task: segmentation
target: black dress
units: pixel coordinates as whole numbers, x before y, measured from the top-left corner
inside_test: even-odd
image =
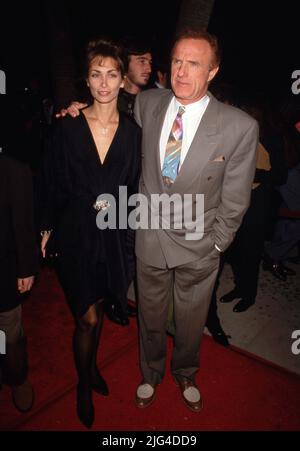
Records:
[[[93,206],[100,194],[113,194],[118,208],[119,186],[127,186],[128,196],[137,192],[140,169],[140,155],[141,133],[137,124],[125,114],[120,113],[119,124],[110,147],[102,164],[91,132],[83,112],[76,118],[66,117],[57,121],[50,146],[46,153],[42,173],[43,184],[42,199],[42,219],[41,230],[53,229],[50,246],[58,252],[58,265],[61,282],[73,313],[77,317],[81,317],[98,299],[111,296],[118,300],[125,310],[126,306],[128,285],[130,281],[126,245],[127,230],[118,228],[101,230],[96,225],[97,212]]]

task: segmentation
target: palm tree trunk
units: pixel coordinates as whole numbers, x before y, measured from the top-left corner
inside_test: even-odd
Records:
[[[44,9],[48,32],[48,38],[51,62],[53,86],[55,109],[58,110],[67,105],[73,100],[77,100],[78,96],[76,91],[75,84],[76,69],[75,64],[71,39],[70,25],[67,13],[64,6],[64,2],[60,2],[56,0],[44,2]]]
[[[178,32],[185,28],[189,28],[199,30],[206,30],[208,26],[210,18],[214,4],[214,0],[182,0],[177,26],[177,32]]]

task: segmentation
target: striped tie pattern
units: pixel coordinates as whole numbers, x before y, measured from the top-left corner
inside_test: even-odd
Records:
[[[182,116],[185,111],[184,107],[180,106],[177,115],[175,119],[168,139],[162,170],[163,183],[167,186],[169,186],[173,184],[177,176],[179,169],[181,152],[183,131]]]

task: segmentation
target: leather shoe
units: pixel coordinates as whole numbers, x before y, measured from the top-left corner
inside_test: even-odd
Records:
[[[231,302],[235,299],[239,297],[239,296],[236,290],[234,289],[224,295],[219,299],[219,302],[223,303],[227,303]]]
[[[184,377],[182,378],[178,378],[174,377],[175,384],[179,387],[183,400],[185,404],[188,408],[194,412],[200,412],[203,406],[202,398],[199,390],[195,382],[189,379]]]
[[[17,410],[24,413],[29,411],[32,407],[34,403],[34,393],[32,385],[30,384],[28,380],[27,380],[22,384],[17,386],[13,386],[12,389],[12,396],[13,402]]]
[[[77,389],[77,413],[78,417],[81,422],[85,427],[89,428],[93,425],[94,419],[94,408],[92,400],[92,394],[91,389],[85,390],[83,390],[78,384]]]
[[[136,306],[133,305],[129,303],[127,303],[127,313],[129,317],[136,317],[137,315],[137,310]]]
[[[139,385],[137,389],[135,401],[137,407],[142,409],[146,408],[152,404],[155,398],[156,390],[156,385],[153,385],[145,382],[141,382],[143,383]]]
[[[210,326],[206,326],[212,337],[217,343],[226,347],[228,347],[230,344],[228,338],[232,338],[231,337],[230,335],[226,335],[220,325],[216,325],[212,327]]]
[[[243,312],[247,310],[253,305],[254,305],[255,301],[256,300],[250,299],[241,299],[235,306],[233,309],[234,312]]]

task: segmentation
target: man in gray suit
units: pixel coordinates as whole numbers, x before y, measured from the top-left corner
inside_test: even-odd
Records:
[[[140,191],[148,200],[149,214],[162,220],[162,214],[151,203],[151,195],[204,194],[204,232],[201,239],[187,240],[187,227],[136,230],[137,275],[139,298],[140,360],[143,379],[136,392],[136,405],[141,408],[149,406],[154,401],[157,385],[161,383],[164,375],[166,355],[166,327],[169,305],[173,302],[176,329],[171,364],[171,370],[175,383],[179,386],[183,401],[194,412],[201,411],[202,398],[195,381],[195,375],[199,367],[199,348],[213,288],[218,271],[220,255],[230,245],[248,207],[255,168],[258,137],[257,122],[241,111],[218,101],[208,92],[208,85],[217,73],[220,61],[217,40],[206,32],[186,31],[178,37],[172,51],[171,78],[172,91],[163,89],[146,91],[137,96],[135,107],[135,117],[143,131],[142,174],[140,182]],[[173,146],[172,160],[168,160],[169,145]],[[172,213],[171,224],[177,220]]]

